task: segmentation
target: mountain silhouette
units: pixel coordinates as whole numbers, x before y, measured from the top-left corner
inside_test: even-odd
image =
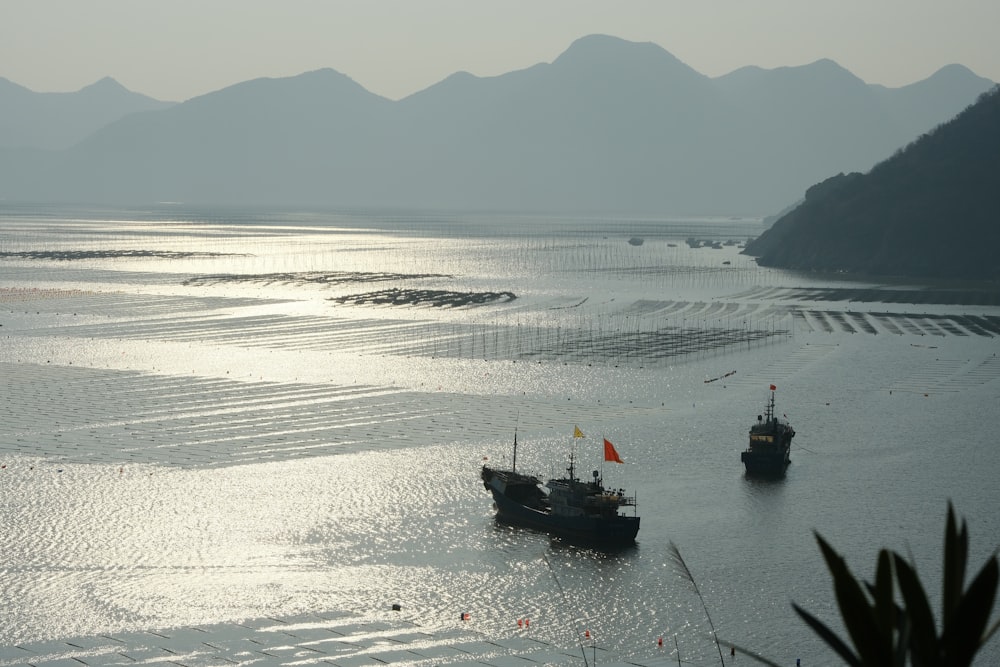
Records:
[[[289,206],[414,207],[746,215],[773,213],[796,200],[809,185],[832,173],[870,168],[875,162],[961,110],[992,84],[960,67],[947,67],[922,83],[895,90],[866,84],[831,61],[771,70],[748,67],[715,79],[700,74],[657,45],[594,35],[579,39],[554,61],[488,78],[460,72],[402,100],[393,101],[374,95],[347,77],[328,69],[288,78],[252,80],[163,109],[129,114],[96,130],[90,137],[60,151],[0,150],[0,197],[12,200],[138,204],[158,201]]]
[[[0,77],[0,148],[37,148],[51,150],[65,149],[89,136],[99,129],[134,112],[169,108],[173,103],[160,101],[129,91],[112,78],[105,78],[74,93],[37,93]]]
[[[926,278],[999,280],[1000,265],[995,258],[1000,241],[1000,87],[996,87],[953,119],[927,133],[866,173],[839,174],[808,189],[803,203],[776,221],[772,227],[746,247],[745,253],[756,256],[759,265],[794,269]]]
[[[379,113],[390,101],[374,95],[340,73],[327,69],[279,79],[259,79],[237,84],[160,112],[132,114],[66,151],[46,180],[63,184],[62,191],[70,201],[178,201],[220,203],[232,202],[263,203],[273,202],[324,203],[325,198],[315,195],[335,188],[346,176],[342,172],[360,168],[371,144],[379,139],[369,134],[378,124]]]

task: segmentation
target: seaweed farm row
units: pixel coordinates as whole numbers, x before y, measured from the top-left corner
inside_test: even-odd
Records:
[[[908,334],[923,336],[974,336],[991,337],[1000,336],[1000,317],[991,315],[974,315],[914,313],[867,312],[822,310],[797,310],[795,314],[797,330],[832,332],[903,335]]]
[[[47,292],[5,290],[0,297],[14,313],[18,302],[27,298],[61,316],[44,328],[47,336],[89,339],[156,340],[292,350],[327,350],[351,353],[465,359],[551,361],[571,363],[649,366],[685,357],[723,354],[786,340],[798,333],[845,333],[931,336],[1000,336],[1000,317],[990,315],[841,311],[730,303],[638,302],[616,314],[580,313],[569,315],[520,311],[509,313],[494,310],[478,316],[475,308],[465,308],[466,319],[430,319],[420,307],[372,306],[374,317],[363,317],[364,308],[353,307],[348,318],[333,308],[329,316],[238,312],[241,308],[265,302],[226,297],[193,297],[115,293]],[[17,329],[6,329],[7,335],[21,335]],[[84,315],[101,315],[99,323]]]
[[[296,315],[277,313],[209,316],[178,311],[193,304],[190,299],[164,298],[158,306],[167,317],[148,317],[154,308],[148,303],[162,298],[153,296],[137,300],[133,295],[114,295],[109,301],[124,299],[128,311],[143,313],[146,317],[50,325],[45,328],[45,336],[75,339],[150,340],[291,350],[325,350],[350,353],[463,359],[553,361],[572,363],[650,365],[683,356],[718,354],[789,339],[791,316],[717,320],[678,317],[665,319],[612,317],[579,318],[569,323],[447,321],[405,318],[354,318]],[[76,297],[72,312],[58,318],[63,322],[87,313],[86,300]],[[6,334],[37,336],[39,331],[10,329]],[[211,298],[202,305],[222,308],[226,299]]]

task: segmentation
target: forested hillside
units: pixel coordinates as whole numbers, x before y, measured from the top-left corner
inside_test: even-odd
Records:
[[[1000,279],[1000,258],[996,255],[1000,242],[1000,87],[993,88],[955,118],[924,135],[867,173],[839,174],[808,189],[804,202],[777,222],[745,250],[764,266],[809,270],[931,278]]]

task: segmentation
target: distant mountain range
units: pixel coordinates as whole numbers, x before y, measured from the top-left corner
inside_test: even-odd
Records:
[[[127,90],[111,78],[105,78],[74,93],[37,93],[0,77],[0,148],[59,150],[69,148],[92,134],[99,129],[135,112],[166,109],[174,103],[159,101]]]
[[[996,87],[948,123],[936,128],[865,174],[839,174],[808,189],[803,203],[776,221],[770,229],[746,247],[745,253],[757,256],[760,265],[804,270],[928,278],[1000,280],[1000,99],[1000,87]]]
[[[924,81],[897,89],[868,85],[830,60],[771,70],[748,67],[714,79],[701,75],[658,46],[596,35],[580,39],[553,62],[486,79],[461,72],[405,99],[393,101],[375,95],[329,68],[289,78],[252,80],[174,105],[129,93],[109,79],[74,94],[32,93],[0,79],[0,109],[22,109],[0,120],[0,198],[22,201],[139,204],[161,201],[275,206],[404,207],[627,212],[661,214],[766,215],[793,203],[809,185],[837,172],[865,170],[970,104],[993,83],[956,64],[945,67]]]

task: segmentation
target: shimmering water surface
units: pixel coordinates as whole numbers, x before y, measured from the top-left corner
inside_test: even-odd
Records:
[[[376,618],[394,612],[431,630],[465,625],[492,637],[508,636],[527,617],[534,636],[559,646],[575,647],[585,629],[613,656],[634,660],[715,664],[718,658],[702,602],[666,556],[670,541],[678,546],[695,578],[719,636],[788,664],[838,664],[791,610],[791,600],[836,624],[831,586],[812,532],[824,534],[860,576],[870,577],[881,545],[910,553],[936,596],[946,502],[969,520],[974,569],[1000,544],[998,427],[1000,307],[993,292],[972,287],[847,282],[758,268],[738,247],[761,230],[757,220],[690,220],[384,212],[280,213],[164,207],[140,211],[0,209],[0,509],[3,519],[1,644],[342,610]],[[498,525],[477,473],[484,460],[508,461],[515,427],[519,437],[518,465],[546,474],[562,472],[573,444],[584,470],[601,469],[607,483],[637,493],[642,524],[636,547],[609,554],[563,544],[542,534]],[[797,432],[788,476],[772,483],[745,479],[738,456],[771,385]],[[600,466],[602,437],[611,439],[627,464]],[[980,664],[1000,664],[995,641]],[[588,436],[573,443],[574,425]]]

